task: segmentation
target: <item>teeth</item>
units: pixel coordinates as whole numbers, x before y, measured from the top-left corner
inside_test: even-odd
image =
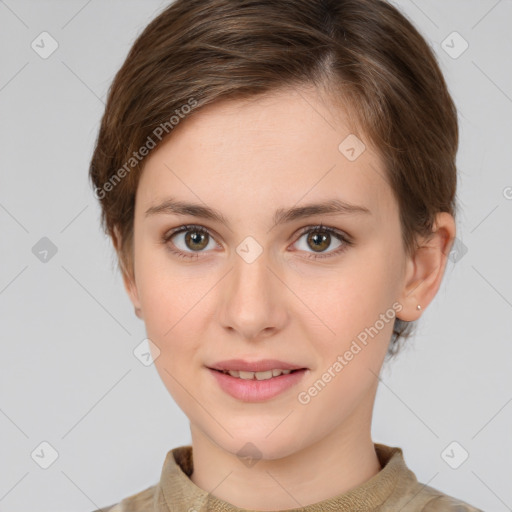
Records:
[[[282,374],[290,374],[291,370],[272,369],[272,370],[261,372],[239,371],[223,371],[233,377],[240,378],[246,380],[252,380],[256,377],[256,380],[267,380],[273,377],[278,376]]]

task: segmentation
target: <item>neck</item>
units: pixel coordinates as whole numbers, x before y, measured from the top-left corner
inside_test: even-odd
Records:
[[[191,422],[194,470],[190,478],[194,484],[222,500],[242,509],[269,510],[304,507],[346,492],[364,483],[382,470],[371,437],[371,420],[372,408],[365,407],[360,403],[360,408],[335,429],[320,439],[284,457],[273,459],[261,459],[255,464],[249,467],[242,464],[237,454],[224,449]],[[290,435],[287,440],[292,440],[299,436]],[[370,395],[371,404],[374,397]]]

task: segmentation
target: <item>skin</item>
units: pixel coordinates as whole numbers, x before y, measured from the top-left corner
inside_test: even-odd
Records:
[[[381,470],[371,437],[371,422],[379,375],[392,333],[392,320],[308,403],[302,405],[296,397],[315,383],[365,328],[371,326],[397,301],[402,307],[397,317],[409,321],[417,320],[438,291],[455,233],[454,218],[445,212],[437,216],[434,233],[413,255],[407,255],[402,244],[398,207],[378,155],[364,135],[359,134],[367,149],[354,161],[349,161],[337,146],[352,132],[342,111],[315,88],[287,89],[248,100],[220,101],[194,113],[174,129],[170,138],[148,155],[137,191],[134,224],[134,276],[123,274],[125,288],[145,325],[148,336],[161,353],[153,351],[156,368],[170,394],[190,420],[194,469],[191,480],[201,488],[238,507],[259,510],[273,510],[305,506],[345,492],[369,480]],[[256,403],[237,400],[223,392],[205,366],[230,358],[253,360],[276,358],[309,368],[300,384],[267,401]],[[372,214],[317,215],[272,227],[274,210],[335,198],[368,208]],[[218,209],[229,220],[229,228],[218,222],[195,217],[164,214],[145,216],[146,210],[169,196]],[[320,224],[346,232],[354,243],[335,255],[342,243],[332,234],[319,252],[301,229]],[[161,238],[170,230],[188,224],[200,225],[210,232],[202,246],[186,240],[183,232],[165,243]],[[248,235],[254,238],[264,251],[254,262],[248,264],[235,250]],[[261,459],[248,468],[236,454],[249,441],[261,452]],[[197,258],[184,260],[169,251],[173,247]],[[317,260],[307,258],[319,254],[332,256]]]

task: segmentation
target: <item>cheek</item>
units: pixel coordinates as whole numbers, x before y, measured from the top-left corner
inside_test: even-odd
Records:
[[[194,389],[193,380],[195,376],[189,371],[202,363],[195,360],[201,355],[202,327],[201,320],[207,316],[204,312],[205,302],[200,300],[204,293],[204,289],[200,284],[175,278],[168,276],[164,277],[158,272],[148,272],[146,277],[141,286],[141,300],[144,310],[144,319],[147,336],[159,349],[158,357],[154,358],[154,364],[165,386],[180,408],[190,415],[190,393]]]
[[[375,322],[393,303],[396,291],[396,273],[389,262],[380,252],[368,250],[366,254],[360,253],[349,260],[342,262],[338,268],[334,267],[328,271],[324,269],[321,274],[317,271],[315,276],[301,277],[294,285],[297,294],[335,333],[327,331],[331,337],[340,336],[345,339],[358,333],[357,331]]]
[[[172,350],[175,354],[179,347],[187,347],[191,351],[198,342],[198,332],[202,332],[201,319],[207,316],[204,310],[206,306],[204,283],[193,282],[170,278],[161,278],[155,273],[146,280],[141,288],[141,300],[144,310],[144,320],[149,338],[153,336],[157,343],[162,346],[162,350]]]
[[[138,264],[137,284],[140,302],[144,312],[144,320],[147,336],[160,350],[159,356],[155,361],[155,365],[171,393],[179,392],[179,386],[169,374],[176,377],[180,382],[187,379],[187,369],[195,364],[194,358],[199,357],[206,319],[210,316],[206,310],[211,306],[208,291],[214,283],[210,283],[206,276],[200,276],[192,270],[185,272],[182,266],[173,263],[163,248],[149,248],[141,251]]]
[[[329,386],[332,391],[340,386],[352,389],[365,389],[376,380],[368,368],[377,374],[386,352],[393,329],[396,312],[392,307],[396,296],[398,270],[391,257],[385,254],[385,248],[375,245],[344,261],[337,272],[332,272],[309,282],[314,283],[315,287],[302,285],[299,294],[329,329],[322,327],[320,331],[318,318],[308,314],[307,319],[303,316],[302,328],[309,339],[314,341],[320,360],[319,373],[326,371],[337,361],[339,355],[347,362],[343,364],[343,370],[336,372],[337,377],[335,385]]]
[[[307,331],[306,336],[314,343],[318,358],[318,364],[312,384],[311,394],[305,389],[305,399],[311,399],[305,408],[314,418],[326,410],[336,411],[326,423],[333,424],[346,417],[375,385],[389,342],[393,330],[395,310],[391,307],[394,301],[393,281],[390,277],[391,271],[380,256],[367,259],[361,258],[344,268],[335,281],[331,278],[322,282],[324,293],[310,294],[307,300],[316,301],[316,307],[311,307],[334,332],[318,329],[318,323],[313,316],[303,328]]]
[[[155,241],[150,240],[148,235],[148,239],[141,239],[136,252],[135,269],[139,299],[144,313],[144,320],[147,329],[151,331],[157,340],[164,342],[172,338],[174,332],[179,328],[181,324],[187,321],[187,312],[199,298],[195,299],[201,291],[196,280],[188,278],[179,265],[173,264],[170,256],[162,245],[157,245]]]

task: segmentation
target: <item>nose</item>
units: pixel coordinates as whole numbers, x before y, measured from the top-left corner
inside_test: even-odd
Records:
[[[234,258],[234,266],[226,278],[226,283],[223,292],[220,319],[225,329],[238,333],[239,337],[249,340],[253,340],[270,336],[282,330],[287,320],[286,295],[286,286],[278,276],[278,271],[269,265],[269,259],[265,251],[255,260],[249,263],[237,254]]]

